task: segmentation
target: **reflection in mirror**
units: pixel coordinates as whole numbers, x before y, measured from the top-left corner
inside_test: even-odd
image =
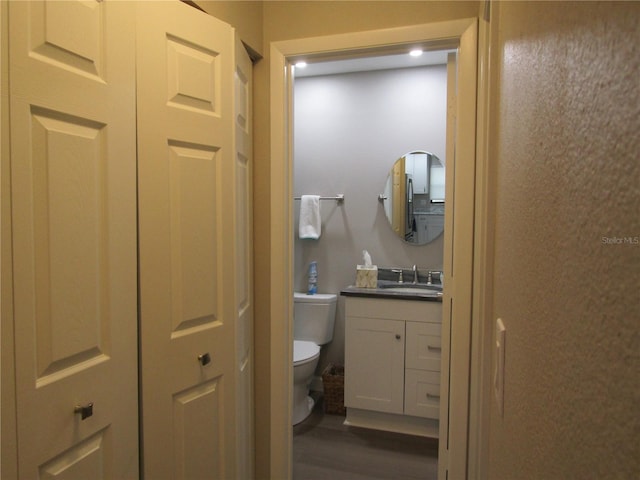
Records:
[[[445,164],[434,154],[424,151],[413,151],[406,154],[396,161],[387,178],[384,193],[381,198],[384,204],[385,214],[394,232],[401,238],[410,244],[421,245],[427,244],[442,234],[444,227],[445,171]]]

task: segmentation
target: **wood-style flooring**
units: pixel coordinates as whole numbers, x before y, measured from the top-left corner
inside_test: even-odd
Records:
[[[352,480],[391,479],[395,480],[408,479],[435,480],[437,476],[437,459],[438,445],[437,440],[413,436],[347,426],[343,426],[344,416],[325,414],[320,400],[311,415],[303,422],[293,428],[293,480]]]

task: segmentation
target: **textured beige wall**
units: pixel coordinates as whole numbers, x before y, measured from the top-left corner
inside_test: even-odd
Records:
[[[247,44],[255,51],[261,55],[263,54],[263,1],[235,0],[236,1],[223,0],[194,0],[198,6],[211,15],[233,26],[236,30],[241,40]]]
[[[264,45],[267,50],[269,42],[274,41],[394,27],[426,23],[478,16],[478,2],[469,1],[346,1],[317,0],[313,1],[264,1]]]
[[[499,21],[499,34],[492,47],[501,70],[490,141],[497,174],[495,265],[495,317],[503,318],[507,328],[504,419],[499,417],[494,403],[491,413],[490,475],[492,479],[640,479],[640,244],[640,169],[640,3],[542,3],[501,2],[492,13],[492,22]],[[605,244],[602,237],[629,237],[630,244]]]
[[[254,230],[257,234],[254,244],[255,262],[255,314],[256,394],[257,398],[256,407],[256,470],[257,478],[268,478],[270,448],[284,448],[261,441],[268,438],[270,430],[269,417],[270,388],[280,388],[270,383],[270,326],[270,296],[273,289],[283,288],[278,285],[271,285],[269,275],[271,268],[280,268],[271,264],[269,235],[271,223],[274,219],[269,205],[270,187],[270,167],[269,118],[270,110],[269,53],[270,43],[276,41],[342,33],[396,27],[478,16],[478,2],[352,1],[265,1],[263,13],[263,59],[254,66],[254,157],[255,161],[254,178]]]

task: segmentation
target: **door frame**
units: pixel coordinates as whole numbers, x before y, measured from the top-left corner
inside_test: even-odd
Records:
[[[448,239],[451,247],[443,260],[452,266],[447,273],[444,303],[443,330],[448,329],[455,317],[455,327],[450,330],[452,351],[457,353],[451,367],[450,400],[445,418],[449,418],[448,431],[441,430],[439,462],[439,477],[443,479],[448,468],[448,478],[467,478],[468,472],[477,470],[469,461],[482,462],[478,455],[469,453],[470,439],[486,438],[486,430],[482,422],[470,425],[469,418],[478,418],[484,403],[480,394],[484,381],[471,383],[471,372],[486,364],[486,355],[478,356],[480,339],[472,334],[472,323],[484,323],[482,312],[475,311],[477,304],[471,302],[480,292],[477,266],[484,257],[483,248],[474,256],[474,226],[486,216],[486,191],[479,182],[485,174],[484,157],[476,145],[478,78],[478,18],[467,18],[458,20],[387,29],[272,42],[270,46],[270,144],[271,238],[270,346],[270,383],[278,388],[270,389],[270,408],[271,428],[266,441],[270,442],[270,474],[279,478],[291,478],[292,462],[292,431],[291,424],[293,317],[292,307],[293,277],[293,104],[293,65],[298,59],[332,59],[368,55],[381,52],[405,51],[408,46],[419,44],[434,49],[459,48],[456,135],[455,145],[457,172],[455,176],[455,219],[450,219],[456,230],[456,237]]]
[[[9,44],[8,27],[8,2],[0,2],[0,175],[0,289],[0,350],[1,354],[0,363],[0,403],[2,407],[0,418],[0,478],[18,478],[18,469],[16,399],[14,348],[13,299],[13,276],[11,206],[11,182],[9,114],[9,63],[8,48]]]

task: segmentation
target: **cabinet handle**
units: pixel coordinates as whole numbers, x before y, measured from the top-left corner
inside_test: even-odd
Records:
[[[399,340],[400,338],[401,340],[401,336],[400,334],[396,334],[395,337],[395,338]]]
[[[434,346],[428,345],[427,348],[427,350],[438,352],[441,352],[441,347]]]
[[[429,399],[439,400],[440,399],[440,395],[436,395],[428,393],[427,392],[426,397]]]

